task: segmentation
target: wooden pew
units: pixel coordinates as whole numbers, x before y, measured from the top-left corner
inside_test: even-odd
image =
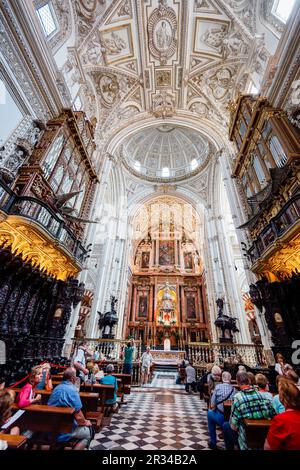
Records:
[[[264,419],[256,420],[244,419],[243,422],[244,422],[246,435],[247,443],[249,449],[263,449],[265,440],[267,436],[271,424],[271,420]]]
[[[51,379],[57,382],[61,382],[63,379],[63,374],[53,374],[55,375],[51,375]]]
[[[227,400],[223,402],[224,408],[224,417],[225,421],[229,421],[231,412],[232,400]]]
[[[132,379],[131,374],[123,374],[119,373],[121,374],[113,374],[113,376],[117,378],[118,384],[118,389],[117,396],[121,398],[121,404],[125,404],[124,399],[124,394],[130,394],[130,388]]]
[[[99,392],[81,392],[79,393],[82,404],[82,410],[86,418],[90,420],[95,426],[97,433],[100,430],[103,416],[103,411],[98,410],[99,399],[101,399]],[[41,404],[46,405],[52,392],[53,391],[40,390],[36,392],[38,392],[41,396]],[[13,390],[17,393],[22,389],[16,388]]]
[[[30,405],[24,409],[25,411],[19,419],[15,422],[21,432],[28,430],[41,433],[49,433],[51,438],[41,437],[30,439],[31,443],[50,444],[50,449],[54,449],[57,448],[57,438],[60,433],[71,433],[73,426],[75,409],[70,407],[57,407],[45,405]],[[13,410],[19,410],[15,403],[12,407]]]
[[[0,433],[0,440],[6,441],[8,445],[8,449],[14,449],[12,450],[18,449],[23,449],[27,441],[27,438],[24,436],[20,435],[16,435],[4,434]]]

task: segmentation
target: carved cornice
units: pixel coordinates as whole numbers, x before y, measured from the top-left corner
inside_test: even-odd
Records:
[[[54,243],[46,234],[39,229],[35,228],[33,223],[19,216],[7,216],[4,221],[0,222],[0,245],[7,248],[10,247],[11,251],[16,255],[21,255],[24,261],[28,261],[35,267],[37,267],[51,276],[63,281],[76,276],[81,269],[63,248]]]

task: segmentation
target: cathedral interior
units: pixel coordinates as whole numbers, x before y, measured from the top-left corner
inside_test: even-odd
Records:
[[[268,373],[274,369],[278,352],[297,370],[293,357],[300,338],[299,290],[300,286],[300,0],[1,0],[0,7],[0,372],[8,386],[18,382],[36,365],[46,361],[65,368],[82,340],[94,351],[96,347],[121,372],[125,344],[132,339],[135,346],[133,385],[141,387],[140,357],[149,345],[158,369],[169,379],[163,363],[171,367],[184,358],[194,363],[199,378],[209,363],[230,367],[240,364]],[[93,447],[104,448],[110,432],[108,427]],[[120,448],[130,450],[153,444],[143,444]],[[199,434],[198,439],[203,449],[204,436]],[[134,404],[129,404],[133,413],[141,392]],[[196,406],[197,397],[190,397]]]

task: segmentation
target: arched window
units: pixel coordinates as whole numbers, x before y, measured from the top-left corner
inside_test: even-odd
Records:
[[[162,174],[161,172],[162,177],[169,177],[170,175],[170,171],[168,167],[164,167],[162,170]]]
[[[193,159],[190,163],[190,165],[191,171],[195,170],[197,168],[198,164],[197,160],[195,159]]]

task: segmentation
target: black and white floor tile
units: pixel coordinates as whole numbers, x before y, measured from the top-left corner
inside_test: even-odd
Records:
[[[132,393],[126,397],[128,403],[122,406],[118,414],[113,415],[110,426],[102,429],[100,433],[96,434],[95,438],[91,445],[93,450],[153,450],[203,450],[208,449],[207,409],[205,403],[199,399],[199,393],[187,394],[182,385],[175,385],[175,379],[174,374],[156,373],[152,383],[144,387],[133,388]]]

